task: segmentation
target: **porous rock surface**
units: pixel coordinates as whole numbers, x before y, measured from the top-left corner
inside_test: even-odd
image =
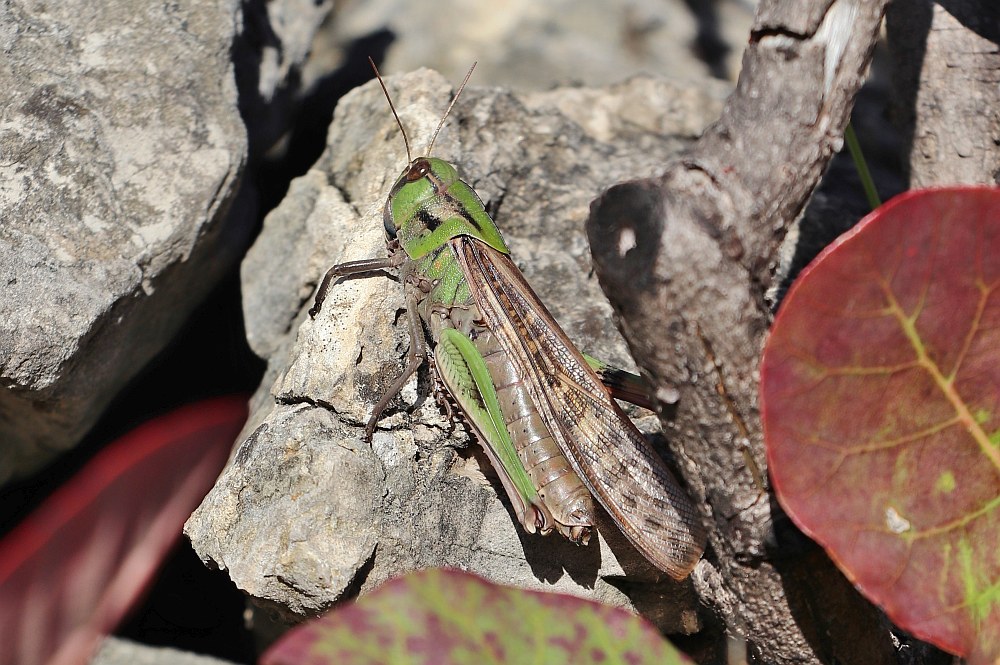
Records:
[[[0,4],[0,286],[0,482],[29,473],[74,444],[87,432],[116,393],[167,343],[218,277],[241,255],[247,236],[239,216],[229,215],[246,155],[246,134],[237,110],[231,55],[237,5],[233,0],[215,0],[180,9],[170,4],[17,1]]]

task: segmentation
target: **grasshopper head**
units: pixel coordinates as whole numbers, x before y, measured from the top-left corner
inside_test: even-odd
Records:
[[[383,218],[387,239],[397,241],[411,259],[421,258],[446,243],[449,239],[464,235],[474,237],[505,253],[509,252],[495,224],[488,214],[475,191],[459,177],[457,170],[452,164],[438,158],[420,157],[411,162],[393,186],[383,212]]]

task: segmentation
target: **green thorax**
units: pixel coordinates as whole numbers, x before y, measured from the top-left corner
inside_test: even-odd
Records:
[[[416,260],[426,256],[445,245],[449,239],[464,235],[474,237],[509,255],[509,251],[499,231],[472,187],[460,179],[456,167],[440,159],[424,157],[415,159],[397,181],[390,192],[384,213],[386,231],[390,238],[396,237],[410,259]]]

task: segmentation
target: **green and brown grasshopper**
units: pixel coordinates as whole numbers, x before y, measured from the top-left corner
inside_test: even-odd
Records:
[[[595,519],[592,496],[596,496],[632,544],[657,567],[678,579],[686,578],[702,554],[705,535],[695,508],[654,450],[619,407],[614,397],[643,404],[635,378],[579,353],[511,261],[504,239],[473,188],[460,178],[454,165],[430,156],[411,158],[409,142],[384,83],[375,70],[406,144],[408,165],[390,190],[383,214],[389,256],[337,264],[326,273],[309,314],[316,317],[332,284],[346,276],[397,268],[404,288],[411,342],[405,369],[374,408],[365,433],[369,439],[385,407],[426,359],[430,339],[436,374],[475,431],[498,474],[519,521],[529,533],[558,531],[575,543],[587,543]],[[432,136],[427,154],[472,73],[471,68]]]

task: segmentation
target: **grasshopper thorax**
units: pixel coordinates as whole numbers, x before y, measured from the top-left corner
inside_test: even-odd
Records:
[[[411,162],[392,187],[383,212],[383,220],[388,241],[397,241],[410,259],[419,259],[440,247],[452,238],[465,235],[476,238],[504,253],[509,252],[499,231],[473,188],[461,179],[455,166],[442,159],[430,157],[419,157]]]

